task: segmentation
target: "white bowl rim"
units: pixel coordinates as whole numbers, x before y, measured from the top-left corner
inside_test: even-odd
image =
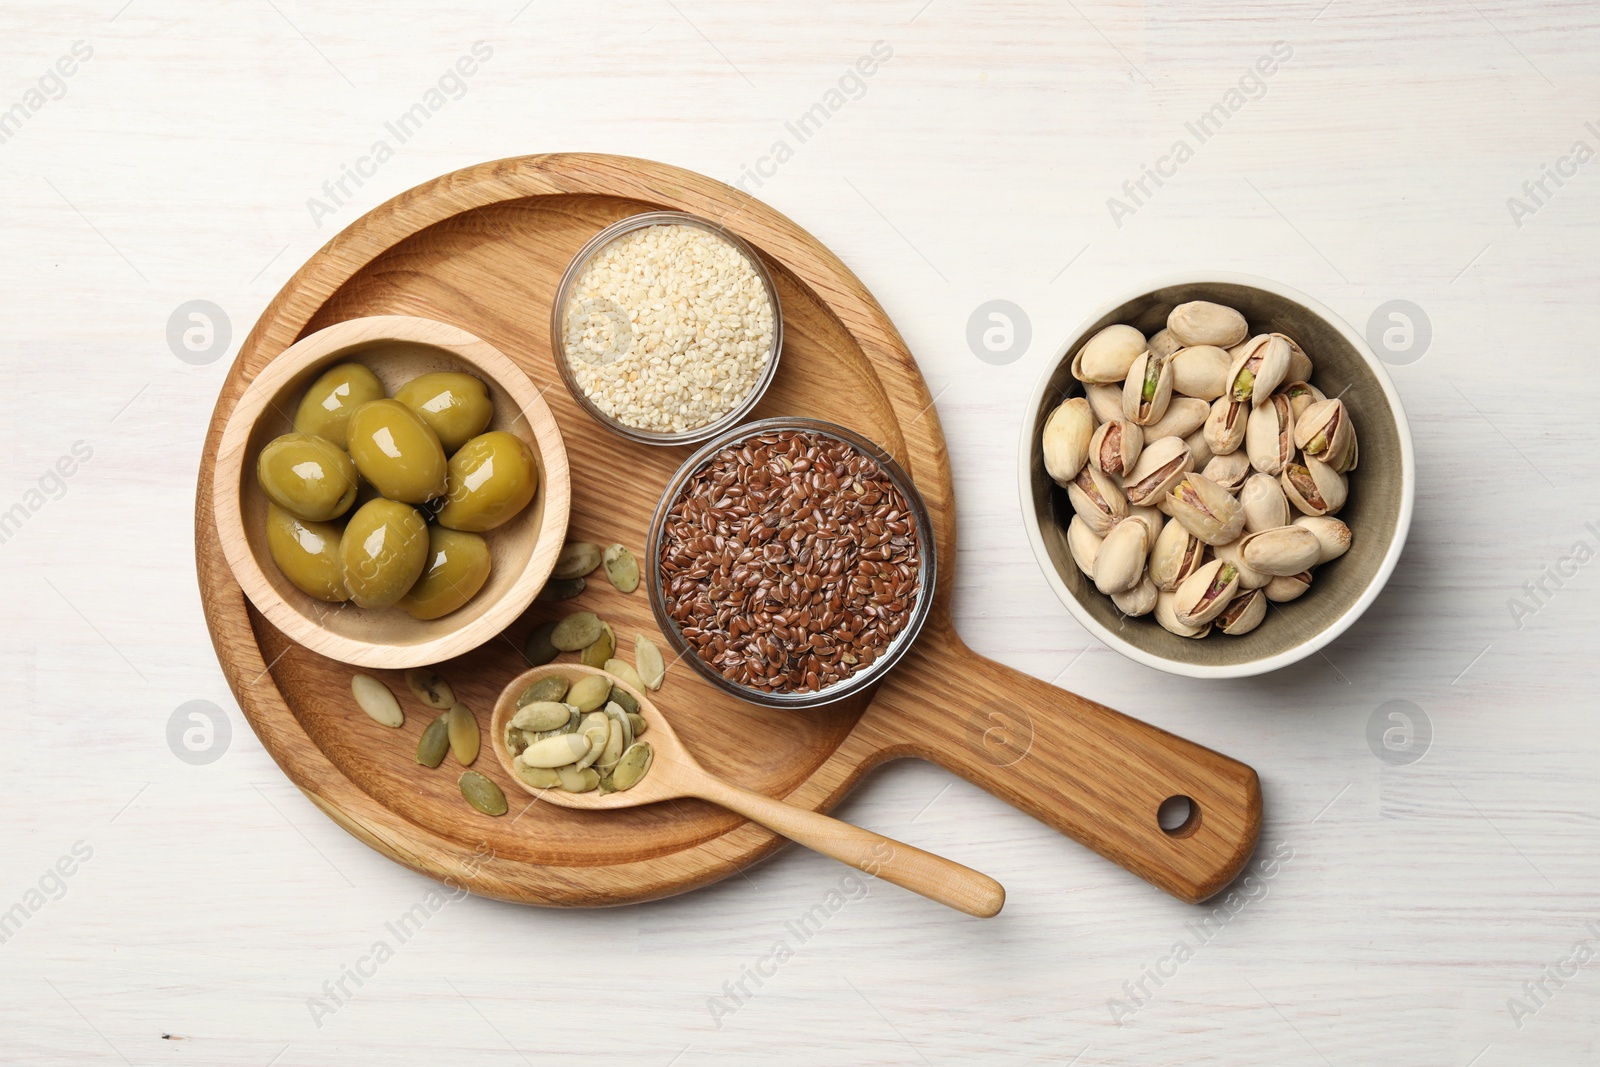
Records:
[[[1019,447],[1019,489],[1025,529],[1037,563],[1055,594],[1081,624],[1108,647],[1134,661],[1165,672],[1195,678],[1223,679],[1256,676],[1290,666],[1321,650],[1345,632],[1363,614],[1383,590],[1402,553],[1412,519],[1416,469],[1411,431],[1402,401],[1384,365],[1345,320],[1321,302],[1292,287],[1256,275],[1219,271],[1166,275],[1138,285],[1098,304],[1068,336],[1041,374],[1028,399]],[[1149,653],[1115,634],[1080,605],[1054,568],[1042,537],[1042,523],[1050,518],[1033,512],[1032,461],[1034,417],[1054,374],[1095,321],[1121,305],[1165,288],[1229,283],[1259,289],[1298,303],[1336,329],[1367,362],[1383,391],[1394,417],[1402,458],[1401,500],[1394,535],[1374,577],[1350,607],[1311,639],[1278,654],[1242,663],[1221,665],[1189,664]]]

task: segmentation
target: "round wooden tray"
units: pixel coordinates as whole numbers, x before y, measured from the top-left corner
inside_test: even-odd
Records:
[[[300,336],[348,318],[386,314],[416,315],[455,324],[498,347],[542,387],[564,436],[572,470],[570,538],[626,544],[642,557],[649,518],[670,475],[691,450],[629,444],[584,415],[559,381],[550,350],[549,317],[555,284],[572,255],[595,232],[623,216],[655,208],[689,211],[724,224],[758,250],[774,276],[785,315],[784,355],[776,380],[751,418],[799,414],[843,423],[883,445],[909,472],[930,507],[941,565],[933,612],[916,646],[874,691],[814,712],[765,711],[721,694],[682,663],[672,668],[657,701],[707,769],[758,791],[818,810],[830,809],[878,763],[912,755],[944,766],[1182,899],[1198,903],[1227,885],[1250,857],[1262,818],[1256,772],[1243,764],[976,655],[953,631],[949,605],[955,558],[952,482],[939,420],[916,364],[882,309],[843,263],[787,218],[741,192],[689,171],[628,157],[557,153],[484,163],[438,178],[383,204],[338,235],[295,274],[258,320],[225,381],[206,440],[196,502],[196,548],[202,598],[215,648],[245,716],[281,768],[322,810],[356,837],[408,867],[491,897],[548,906],[605,906],[665,897],[724,878],[775,851],[782,839],[708,803],[689,801],[594,814],[534,802],[496,820],[478,815],[461,800],[450,763],[433,772],[412,761],[418,737],[432,715],[411,700],[398,673],[378,672],[407,703],[407,724],[391,731],[369,720],[350,699],[350,668],[292,643],[247,604],[224,559],[212,514],[213,459],[225,424],[247,383]],[[613,622],[625,655],[638,631],[660,639],[644,594],[621,595],[600,578],[576,601],[536,604],[498,638],[437,668],[486,724],[500,688],[524,669],[519,647],[533,625],[582,606]],[[1174,831],[1160,828],[1156,811],[1172,795],[1191,798],[1191,817]],[[479,758],[476,769],[503,779],[495,760]],[[500,781],[509,798],[525,795],[508,781]]]

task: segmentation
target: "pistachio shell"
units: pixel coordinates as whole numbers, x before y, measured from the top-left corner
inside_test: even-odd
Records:
[[[1236,636],[1245,634],[1256,628],[1265,617],[1268,601],[1263,589],[1248,589],[1236,595],[1214,621],[1215,627],[1223,633]]]
[[[1240,589],[1245,590],[1263,588],[1272,580],[1273,576],[1256,570],[1248,565],[1244,560],[1242,552],[1242,538],[1224,545],[1214,546],[1211,551],[1214,557],[1234,564],[1240,574]]]
[[[1290,576],[1274,576],[1263,590],[1268,601],[1280,603],[1288,602],[1296,599],[1308,590],[1312,581],[1312,574],[1308,571]]]
[[[1102,539],[1080,515],[1074,515],[1069,523],[1067,531],[1067,542],[1074,561],[1086,577],[1093,579],[1096,562]]]
[[[1239,589],[1239,568],[1224,560],[1216,559],[1204,565],[1181,584],[1176,592],[1173,607],[1177,621],[1184,626],[1199,627],[1209,623],[1226,608]]]
[[[1248,417],[1245,447],[1251,466],[1263,473],[1277,476],[1294,456],[1294,425],[1288,398],[1281,394],[1268,397],[1267,402],[1252,407]]]
[[[1287,379],[1293,381],[1309,381],[1313,374],[1313,365],[1308,355],[1298,343],[1286,335],[1276,332],[1273,336],[1280,338],[1290,347],[1290,357],[1287,374]]]
[[[1191,454],[1194,469],[1202,469],[1215,456],[1206,440],[1203,428],[1185,438],[1185,442]]]
[[[1175,519],[1169,519],[1155,539],[1149,559],[1149,576],[1160,591],[1172,592],[1204,562],[1205,544],[1191,534],[1186,527]]]
[[[1086,464],[1067,487],[1068,496],[1075,510],[1098,535],[1104,536],[1116,522],[1128,514],[1127,502],[1117,480]]]
[[[1211,406],[1208,402],[1194,398],[1174,395],[1169,402],[1165,414],[1157,421],[1144,428],[1144,440],[1151,441],[1167,436],[1187,437],[1203,428]]]
[[[1142,522],[1147,526],[1148,543],[1152,545],[1168,521],[1167,517],[1154,506],[1134,506],[1130,505],[1128,518],[1123,521],[1137,521]]]
[[[1087,341],[1073,358],[1071,372],[1079,381],[1087,383],[1103,383],[1120,382],[1128,375],[1130,365],[1147,347],[1144,335],[1132,326],[1113,324],[1102,329]]]
[[[1123,480],[1127,502],[1133,506],[1151,506],[1174,486],[1186,474],[1192,470],[1192,457],[1184,441],[1176,436],[1153,440],[1142,452],[1138,462]]]
[[[1326,399],[1322,391],[1305,380],[1294,380],[1282,386],[1279,391],[1289,398],[1292,415],[1297,424],[1307,409],[1313,404]]]
[[[1254,337],[1236,352],[1227,374],[1225,396],[1240,402],[1248,401],[1254,406],[1262,405],[1286,378],[1290,356],[1290,349],[1286,339],[1277,334],[1262,334]]]
[[[1130,368],[1123,386],[1122,399],[1122,415],[1129,420],[1144,426],[1157,422],[1165,413],[1172,396],[1172,369],[1169,361],[1154,357],[1147,351],[1137,357]]]
[[[1046,471],[1057,484],[1066,485],[1078,474],[1088,457],[1091,437],[1094,433],[1095,420],[1087,400],[1082,397],[1071,397],[1061,403],[1051,414],[1047,420],[1041,434],[1041,448]]]
[[[1115,476],[1121,476],[1130,472],[1142,451],[1146,436],[1143,428],[1132,422],[1124,419],[1117,419],[1103,424],[1095,430],[1088,447],[1088,461],[1104,473]]]
[[[1353,469],[1357,458],[1355,431],[1347,410],[1342,400],[1335,398],[1314,403],[1307,408],[1302,419],[1294,424],[1294,443],[1306,456],[1323,460],[1341,474]]]
[[[1268,474],[1258,472],[1250,475],[1240,489],[1239,500],[1244,511],[1246,531],[1255,532],[1288,524],[1291,515],[1288,502],[1277,479]]]
[[[1280,484],[1289,502],[1305,515],[1319,516],[1337,513],[1344,505],[1348,490],[1347,478],[1326,464],[1314,458],[1307,458],[1303,464],[1292,462],[1286,465],[1280,477]]]
[[[1212,405],[1203,430],[1205,443],[1215,455],[1225,455],[1236,451],[1245,439],[1249,409],[1248,404],[1223,396]]]
[[[1131,617],[1143,616],[1153,611],[1160,591],[1148,577],[1143,577],[1132,589],[1112,595],[1111,599],[1116,607],[1124,614]]]
[[[1179,350],[1171,359],[1174,376],[1174,391],[1188,398],[1195,398],[1208,402],[1218,399],[1226,390],[1227,376],[1232,360],[1227,351],[1214,345],[1198,345]]]
[[[1243,316],[1233,308],[1207,301],[1197,300],[1178,305],[1168,316],[1167,326],[1185,346],[1212,345],[1226,348],[1242,341],[1248,332],[1248,326]]]
[[[1241,539],[1240,548],[1245,562],[1254,569],[1276,577],[1297,574],[1315,565],[1320,555],[1321,546],[1316,536],[1309,530],[1299,526],[1287,525],[1250,534]]]
[[[1293,525],[1309,529],[1318,540],[1320,548],[1319,557],[1316,562],[1319,566],[1343,555],[1350,547],[1353,535],[1349,526],[1339,519],[1329,516],[1300,516],[1294,520]]]
[[[1179,520],[1194,535],[1209,545],[1225,544],[1236,539],[1243,528],[1243,513],[1236,499],[1223,488],[1203,475],[1192,473],[1185,476],[1161,501],[1159,505],[1166,514]]]
[[[1202,471],[1203,475],[1232,493],[1237,494],[1252,470],[1249,458],[1243,451],[1237,451],[1228,455],[1214,457]]]
[[[1097,421],[1102,423],[1122,418],[1121,404],[1122,386],[1120,382],[1115,384],[1086,384],[1085,389],[1085,396]]]
[[[1147,348],[1160,358],[1166,358],[1183,348],[1182,344],[1171,331],[1164,327],[1148,338]]]
[[[1150,541],[1148,529],[1144,522],[1125,520],[1118,523],[1106,536],[1100,546],[1095,565],[1095,586],[1101,593],[1110,594],[1124,592],[1136,586],[1144,572]]]
[[[1168,631],[1181,637],[1192,638],[1204,638],[1212,628],[1210,622],[1197,627],[1186,625],[1179,620],[1175,608],[1176,592],[1159,591],[1153,613],[1156,621]]]

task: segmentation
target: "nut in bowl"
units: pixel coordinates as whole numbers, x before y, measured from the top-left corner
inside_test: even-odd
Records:
[[[1027,532],[1045,575],[1064,604],[1100,639],[1132,660],[1193,677],[1246,677],[1287,666],[1323,647],[1350,626],[1375,598],[1398,560],[1411,518],[1415,464],[1406,417],[1387,373],[1359,336],[1324,306],[1286,287],[1250,276],[1219,274],[1163,280],[1113,302],[1070,339],[1036,389],[1026,410],[1019,468]]]
[[[308,335],[278,355],[248,387],[224,429],[216,457],[214,511],[222,547],[241,589],[274,626],[310,650],[343,662],[371,667],[404,667],[435,663],[467,651],[498,634],[534,600],[553,568],[567,528],[571,489],[565,450],[552,415],[530,380],[506,355],[464,330],[428,319],[379,315],[343,322]]]

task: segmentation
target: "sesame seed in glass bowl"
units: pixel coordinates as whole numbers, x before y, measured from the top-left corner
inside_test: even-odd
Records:
[[[771,276],[749,244],[711,221],[684,212],[658,211],[627,217],[598,232],[575,256],[561,279],[552,308],[552,346],[558,370],[575,399],[592,417],[628,439],[648,444],[677,445],[707,440],[742,420],[758,402],[776,373],[782,342],[781,308]]]

